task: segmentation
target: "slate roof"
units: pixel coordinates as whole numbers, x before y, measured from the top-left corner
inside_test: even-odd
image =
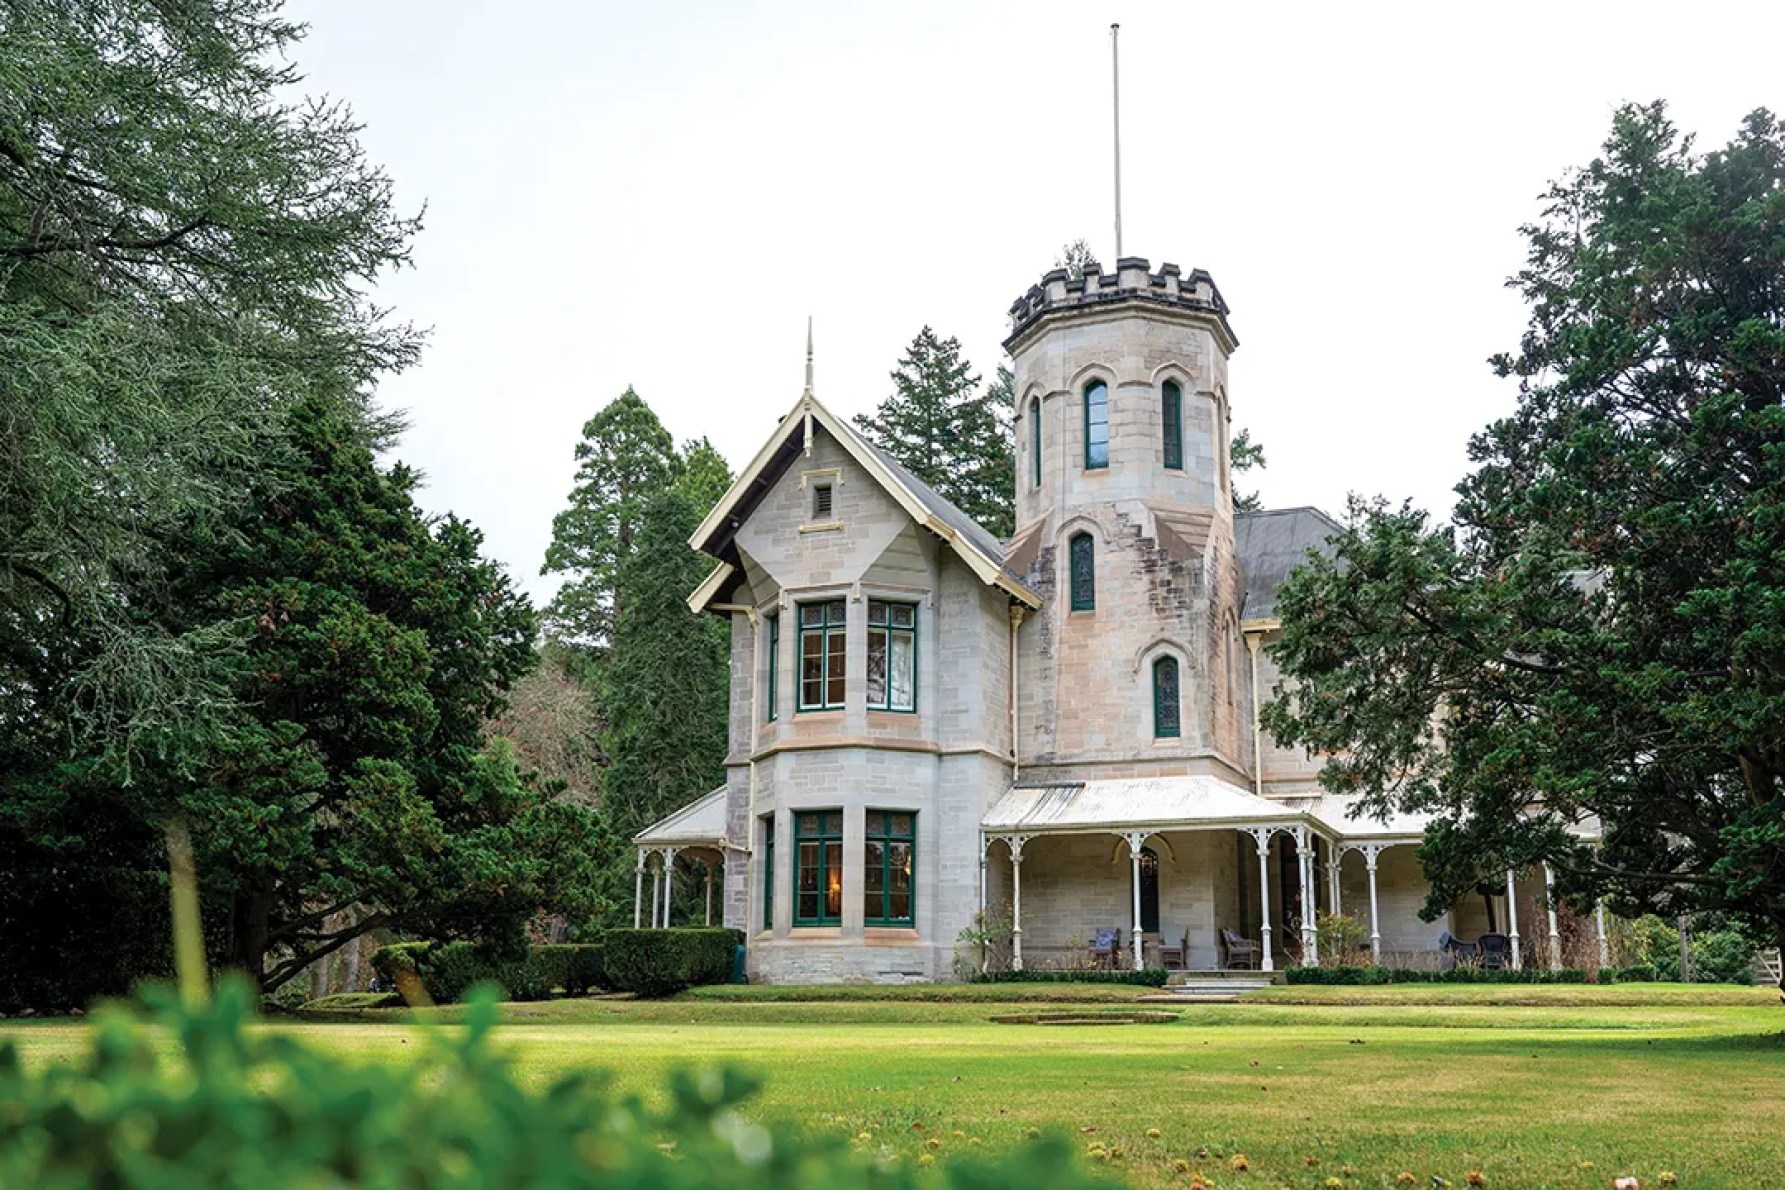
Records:
[[[1342,530],[1340,525],[1312,506],[1234,514],[1235,545],[1245,585],[1242,621],[1273,617],[1277,590],[1293,568],[1304,560],[1310,548],[1331,556],[1329,538]]]

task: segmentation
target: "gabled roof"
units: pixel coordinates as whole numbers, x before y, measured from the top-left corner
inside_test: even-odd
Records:
[[[1331,555],[1330,538],[1342,532],[1342,527],[1318,509],[1308,507],[1236,513],[1234,519],[1235,546],[1245,585],[1242,621],[1274,618],[1277,590],[1292,570],[1304,560],[1310,549]]]
[[[1004,547],[995,536],[864,437],[844,419],[836,417],[810,393],[804,394],[689,540],[692,547],[718,559],[720,564],[688,601],[693,611],[702,612],[726,586],[734,567],[727,557],[736,530],[802,449],[814,426],[821,427],[923,528],[941,538],[986,584],[997,586],[1032,609],[1041,607],[1041,598],[1006,564]]]
[[[641,831],[634,839],[636,844],[667,846],[704,844],[717,847],[725,845],[727,821],[726,787],[721,787],[681,808]]]

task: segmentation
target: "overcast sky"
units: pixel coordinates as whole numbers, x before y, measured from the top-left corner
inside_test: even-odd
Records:
[[[886,374],[921,325],[958,337],[983,376],[997,365],[1009,306],[1077,236],[1113,263],[1109,22],[1122,22],[1125,251],[1212,272],[1242,344],[1230,367],[1233,413],[1269,454],[1259,486],[1269,506],[1314,504],[1337,514],[1352,490],[1449,508],[1470,433],[1512,405],[1512,387],[1490,376],[1485,357],[1515,345],[1525,314],[1503,282],[1523,261],[1518,225],[1534,217],[1546,181],[1592,158],[1619,102],[1667,98],[1679,125],[1721,145],[1752,107],[1785,108],[1785,4],[1380,5],[1090,2],[813,4],[578,2],[565,0],[295,0],[290,11],[312,27],[297,56],[313,90],[348,100],[365,124],[364,145],[392,173],[401,207],[428,206],[412,269],[387,279],[378,296],[432,334],[420,366],[383,384],[381,399],[413,420],[399,455],[426,472],[425,506],[466,516],[486,531],[489,551],[541,600],[556,586],[537,571],[574,473],[572,452],[586,418],[632,384],[680,440],[705,434],[740,468],[800,394],[806,315],[816,319],[818,396],[841,415],[871,409],[890,389]]]

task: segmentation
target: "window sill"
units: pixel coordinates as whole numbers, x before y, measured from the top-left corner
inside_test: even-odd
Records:
[[[883,945],[916,944],[921,941],[918,930],[914,927],[866,926],[863,933],[864,943],[870,945]]]
[[[801,534],[841,531],[844,527],[841,522],[833,521],[807,524],[803,524],[798,528]]]
[[[843,714],[846,708],[839,706],[823,707],[799,708],[795,712],[798,717],[806,718],[828,716],[839,716]]]
[[[918,714],[917,708],[893,708],[870,706],[866,709],[870,717],[879,716],[910,717]]]
[[[791,928],[787,936],[789,941],[810,940],[834,940],[842,938],[842,930],[840,925],[833,926],[796,926]]]

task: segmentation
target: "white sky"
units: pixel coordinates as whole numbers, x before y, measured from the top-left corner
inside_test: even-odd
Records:
[[[1501,283],[1523,262],[1519,224],[1534,217],[1546,182],[1596,153],[1618,102],[1667,98],[1677,123],[1720,146],[1752,107],[1785,108],[1785,4],[1513,3],[1468,6],[1199,3],[577,3],[570,0],[294,0],[290,12],[313,27],[297,55],[313,90],[347,100],[366,124],[364,145],[392,173],[402,207],[428,206],[412,269],[388,279],[378,297],[433,333],[420,367],[385,383],[380,397],[414,422],[398,454],[427,473],[426,507],[457,512],[486,530],[489,550],[540,600],[556,586],[536,573],[574,474],[572,450],[587,417],[631,383],[680,439],[705,434],[740,468],[800,393],[806,315],[816,318],[818,395],[842,415],[868,410],[888,391],[887,373],[922,324],[959,338],[983,377],[998,363],[1009,304],[1051,266],[1061,243],[1083,235],[1113,265],[1108,23],[1122,21],[1125,251],[1213,273],[1242,344],[1230,367],[1234,418],[1266,446],[1270,467],[1257,484],[1269,505],[1315,504],[1337,514],[1351,490],[1449,508],[1470,433],[1512,406],[1512,386],[1491,377],[1485,357],[1516,345],[1524,307]]]

